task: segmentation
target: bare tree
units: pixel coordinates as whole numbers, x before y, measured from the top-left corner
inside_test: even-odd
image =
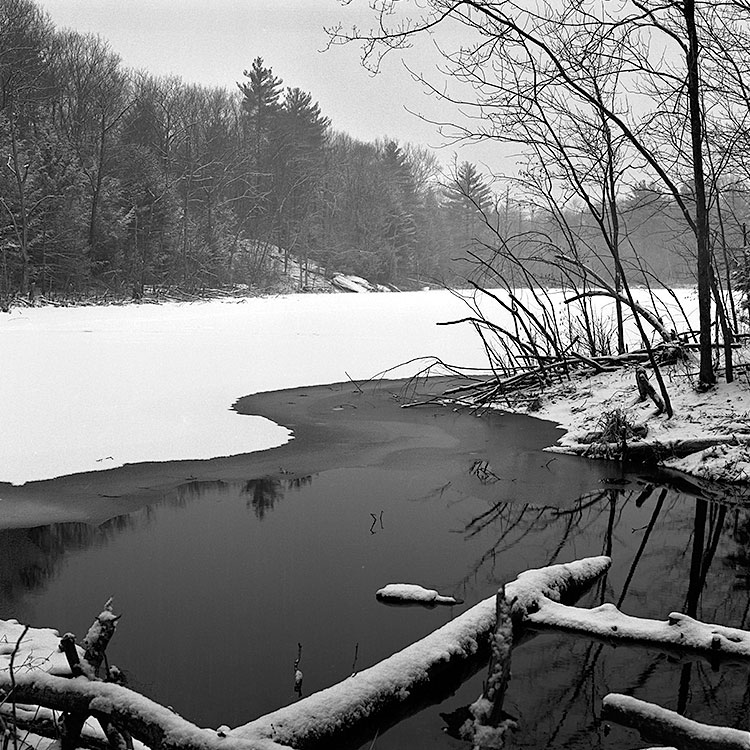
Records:
[[[371,33],[331,29],[332,43],[363,42],[365,63],[376,69],[383,54],[409,46],[417,34],[439,35],[442,27],[458,23],[467,31],[460,47],[451,47],[448,39],[443,46],[447,72],[456,83],[467,85],[470,94],[461,97],[436,85],[432,89],[472,113],[453,133],[459,138],[511,138],[524,141],[517,127],[541,92],[565,106],[574,118],[582,106],[595,112],[612,133],[613,142],[622,141],[642,162],[642,175],[660,183],[673,202],[693,237],[699,305],[700,383],[707,387],[715,382],[711,340],[712,261],[706,149],[707,94],[718,89],[717,71],[727,71],[736,61],[736,49],[725,43],[720,61],[718,53],[707,59],[706,49],[718,39],[726,41],[733,29],[747,25],[748,8],[744,2],[718,6],[706,0],[656,3],[649,0],[629,0],[616,6],[576,4],[528,6],[479,0],[428,0],[421,15],[411,15],[404,0],[383,0],[374,4],[377,24]],[[614,59],[620,70],[613,96],[603,97],[599,70],[607,70]],[[734,88],[745,83],[742,75],[725,76],[721,82]],[[689,198],[681,188],[686,177],[691,183]],[[508,122],[507,112],[514,114],[515,122]]]

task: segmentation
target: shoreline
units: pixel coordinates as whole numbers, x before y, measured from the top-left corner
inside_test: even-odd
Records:
[[[656,413],[652,402],[640,402],[634,376],[635,366],[625,366],[614,371],[576,377],[547,388],[537,394],[538,400],[534,409],[496,406],[510,411],[552,421],[564,430],[564,434],[548,450],[557,454],[575,455],[605,461],[607,444],[598,443],[591,437],[602,429],[602,418],[619,409],[631,423],[645,428],[646,436],[629,440],[629,446],[645,455],[652,452],[665,457],[654,464],[661,468],[701,480],[742,488],[750,485],[750,389],[748,383],[737,380],[732,383],[721,382],[706,392],[695,391],[685,366],[671,365],[662,369],[674,411],[672,418]],[[690,450],[692,445],[715,443],[715,444]]]
[[[401,406],[411,379],[335,383],[262,392],[239,397],[231,408],[240,416],[260,415],[293,432],[288,443],[248,453],[205,459],[134,463],[111,469],[77,473],[18,485],[0,482],[0,528],[25,528],[56,523],[99,523],[159,502],[181,486],[191,482],[240,481],[261,478],[289,478],[354,467],[406,467],[407,462],[452,461],[481,453],[499,435],[498,426],[503,420],[532,418],[533,449],[550,451],[563,460],[595,459],[602,468],[620,464],[584,454],[581,436],[592,430],[603,411],[620,408],[649,427],[648,442],[691,438],[726,429],[728,422],[750,431],[750,423],[728,413],[727,402],[750,408],[750,394],[742,384],[721,384],[707,395],[684,388],[674,395],[675,415],[670,421],[654,414],[652,404],[634,403],[629,369],[579,378],[556,385],[541,395],[541,407],[532,411],[499,405],[478,418],[467,408],[456,409],[438,404],[405,409]],[[750,450],[747,445],[714,447],[687,457],[662,462],[658,470],[702,484],[708,481],[742,490],[750,476]],[[450,378],[438,377],[420,380],[420,392],[409,391],[411,401],[440,394]]]
[[[356,385],[350,382],[279,390],[243,396],[233,406],[239,418],[250,414],[263,416],[293,431],[293,437],[285,444],[259,451],[211,459],[137,463],[107,470],[79,473],[17,485],[0,483],[0,528],[21,528],[68,522],[99,523],[159,502],[182,485],[193,482],[244,481],[260,478],[293,478],[341,468],[364,467],[407,468],[410,464],[421,465],[471,460],[471,456],[483,454],[501,442],[503,429],[512,430],[527,417],[520,415],[487,414],[480,419],[465,410],[457,411],[441,405],[403,409],[399,398],[409,380],[379,381]],[[537,451],[560,436],[560,429],[548,422],[534,418],[525,428],[521,449]],[[434,389],[446,380],[434,378],[428,387]]]

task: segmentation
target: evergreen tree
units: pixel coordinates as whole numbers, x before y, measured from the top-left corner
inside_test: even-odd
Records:
[[[257,239],[272,229],[275,208],[272,194],[273,180],[273,163],[277,144],[273,141],[282,107],[281,99],[283,82],[273,74],[271,68],[265,68],[262,58],[258,57],[254,60],[250,69],[243,72],[247,82],[237,84],[243,96],[242,105],[244,116],[244,128],[247,142],[253,157],[252,165],[248,180],[253,193],[244,204],[244,210],[249,219],[248,224]]]
[[[407,274],[413,263],[416,246],[416,215],[419,209],[416,187],[409,162],[406,155],[395,140],[389,140],[384,145],[381,158],[384,170],[386,193],[386,223],[385,230],[388,243],[388,251],[389,278],[394,281]]]
[[[281,226],[281,241],[285,252],[294,251],[306,260],[310,252],[315,252],[319,243],[319,218],[321,180],[325,162],[325,151],[330,121],[322,115],[318,104],[312,100],[312,95],[297,88],[289,88],[286,92],[279,117],[277,157],[275,161],[277,204],[280,208]]]
[[[461,248],[474,247],[478,241],[485,218],[492,207],[493,198],[491,189],[474,164],[464,160],[460,165],[454,165],[453,172],[443,190],[444,205],[449,215],[452,226],[452,236],[455,243]]]

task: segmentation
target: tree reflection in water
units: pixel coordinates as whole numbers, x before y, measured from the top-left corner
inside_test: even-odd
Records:
[[[70,524],[0,531],[0,592],[4,618],[21,615],[16,603],[29,592],[40,594],[62,570],[66,553],[106,545],[117,536],[150,527],[155,548],[170,534],[179,575],[188,580],[187,594],[200,600],[236,571],[238,581],[218,598],[232,602],[225,624],[211,618],[208,634],[199,629],[201,617],[191,618],[188,642],[210,637],[216,648],[230,640],[239,619],[262,649],[253,650],[236,686],[224,675],[212,683],[218,708],[246,720],[248,704],[258,713],[279,706],[289,688],[288,674],[277,675],[285,636],[294,646],[303,638],[317,687],[338,681],[344,673],[335,661],[346,642],[345,672],[356,641],[373,661],[407,644],[413,622],[424,628],[417,638],[440,624],[432,613],[412,613],[380,621],[366,609],[383,575],[401,575],[401,558],[408,559],[411,576],[419,564],[430,585],[475,603],[524,569],[597,554],[611,555],[615,564],[581,606],[613,601],[629,614],[664,619],[672,609],[693,613],[704,621],[747,628],[750,609],[750,512],[730,493],[696,485],[667,484],[659,477],[619,476],[572,500],[566,496],[566,483],[576,475],[560,473],[545,497],[537,497],[513,478],[522,475],[471,460],[463,467],[464,477],[406,472],[403,487],[396,470],[341,470],[310,477],[263,477],[245,481],[188,481],[163,496],[161,503],[100,525]],[[522,723],[514,746],[528,748],[637,747],[633,735],[615,727],[607,736],[598,718],[603,695],[622,691],[685,713],[698,720],[746,727],[750,695],[748,668],[666,656],[654,650],[609,646],[583,639],[543,632],[514,651],[512,679],[504,707]],[[160,605],[159,617],[168,618],[179,606],[163,603],[165,588],[153,584],[160,601],[149,601],[142,615],[148,635],[134,633],[128,660],[140,649],[143,663],[129,666],[151,684],[157,684],[159,656],[152,653],[149,614]],[[440,727],[438,712],[449,712],[479,695],[482,675],[461,689],[456,699],[378,737],[379,750],[407,745],[409,722]],[[199,722],[214,721],[195,712],[188,678],[176,679],[157,688]],[[206,543],[207,526],[222,507],[233,508],[232,521]],[[261,676],[259,692],[231,707],[231,696],[249,692],[244,676],[250,671]],[[188,566],[208,561],[219,569],[219,577],[200,580],[201,571]],[[370,534],[373,514],[386,508],[384,533]],[[166,507],[187,508],[162,528],[157,525]],[[195,515],[191,535],[182,540],[175,528]],[[203,664],[204,670],[237,657],[232,653]],[[200,538],[208,551],[176,549],[178,544],[197,546]],[[173,624],[165,627],[164,639],[177,639]],[[273,549],[287,546],[300,550],[293,556]],[[195,698],[202,710],[213,711],[204,699]],[[243,590],[252,590],[251,598],[233,596]],[[297,506],[288,494],[300,492]],[[59,625],[45,615],[45,625]],[[81,586],[79,577],[66,585]],[[227,633],[215,635],[226,623]],[[185,683],[185,695],[175,695]]]
[[[221,480],[190,480],[165,493],[157,502],[127,515],[114,517],[98,525],[82,523],[60,523],[30,528],[0,529],[0,601],[5,611],[1,616],[12,616],[12,605],[28,592],[42,588],[53,579],[66,554],[98,546],[104,546],[116,536],[124,532],[147,526],[154,521],[161,507],[183,508],[209,494],[251,496],[246,507],[252,507],[258,519],[262,520],[268,511],[272,510],[276,501],[283,498],[285,491],[302,487],[312,482],[312,475],[285,479],[262,478],[243,482],[229,482]]]
[[[529,543],[538,547],[545,564],[596,553],[614,556],[613,568],[580,606],[613,602],[626,613],[665,620],[670,610],[678,610],[701,620],[747,628],[750,605],[750,511],[740,504],[745,498],[730,488],[699,488],[696,494],[642,480],[634,486],[609,487],[580,497],[569,508],[502,501],[468,521],[462,531],[467,539],[486,534],[493,542],[455,586],[464,590],[480,577],[498,578],[511,551]],[[678,660],[652,649],[613,646],[545,631],[514,651],[512,680],[504,708],[520,717],[521,728],[511,747],[578,748],[636,746],[638,741],[630,730],[603,726],[598,718],[603,696],[614,691],[649,700],[697,720],[750,729],[750,665],[724,665],[693,657]],[[598,550],[590,543],[600,539]]]

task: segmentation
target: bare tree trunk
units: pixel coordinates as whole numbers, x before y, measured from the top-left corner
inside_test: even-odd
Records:
[[[702,385],[708,387],[716,382],[712,359],[711,334],[711,279],[712,271],[709,228],[709,214],[706,197],[703,152],[703,125],[701,105],[701,86],[699,68],[699,45],[695,15],[695,0],[685,0],[681,7],[686,26],[688,46],[686,57],[692,159],[696,207],[697,274],[699,317],[700,369],[699,379]]]

